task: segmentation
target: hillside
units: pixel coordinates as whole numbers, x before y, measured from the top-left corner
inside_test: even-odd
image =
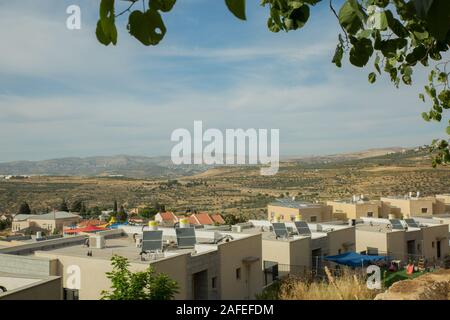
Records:
[[[228,213],[242,213],[251,217],[264,216],[267,203],[276,198],[294,196],[305,201],[323,201],[332,199],[349,198],[355,194],[363,194],[371,198],[389,195],[403,195],[411,191],[419,191],[424,195],[450,192],[450,167],[431,168],[429,156],[426,150],[408,150],[408,151],[355,160],[309,163],[297,162],[282,162],[278,173],[274,176],[261,176],[258,166],[238,166],[218,167],[207,170],[192,171],[190,175],[178,174],[168,167],[164,167],[171,176],[127,177],[35,176],[28,179],[0,179],[0,211],[15,212],[22,201],[27,201],[37,211],[55,208],[64,197],[70,203],[77,199],[84,200],[89,207],[110,208],[115,199],[129,209],[141,205],[151,205],[156,202],[164,204],[172,210],[184,212],[187,208]],[[128,171],[110,171],[115,173]],[[177,181],[168,183],[168,179]]]
[[[97,176],[120,175],[131,177],[150,177],[188,175],[203,171],[205,167],[181,166],[174,166],[168,157],[149,157],[120,155],[118,156],[111,156],[80,158],[66,158],[37,161],[18,161],[14,162],[0,163],[0,175],[39,175],[62,176]]]

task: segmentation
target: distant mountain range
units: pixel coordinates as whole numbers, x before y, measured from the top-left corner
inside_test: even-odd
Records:
[[[169,157],[150,157],[138,156],[118,155],[116,156],[104,156],[81,158],[74,157],[36,161],[19,161],[0,163],[0,175],[40,175],[63,176],[122,176],[139,178],[146,177],[160,177],[183,176],[192,175],[203,172],[213,167],[206,165],[174,165]],[[307,163],[318,163],[361,159],[385,155],[400,152],[408,149],[399,147],[388,148],[372,149],[358,152],[337,154],[324,156],[290,157],[286,157],[281,161],[293,161]]]
[[[208,166],[175,165],[171,162],[170,157],[150,157],[119,155],[117,156],[105,156],[81,158],[74,157],[36,161],[19,161],[0,163],[0,175],[51,175],[56,176],[60,175],[77,176],[109,176],[146,177],[163,177],[195,174],[206,170]]]

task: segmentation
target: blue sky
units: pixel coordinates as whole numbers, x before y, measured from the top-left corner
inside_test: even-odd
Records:
[[[444,125],[425,123],[419,114],[428,108],[416,98],[424,82],[424,72],[419,69],[413,86],[395,89],[384,75],[374,86],[367,83],[367,74],[371,69],[359,70],[345,62],[341,70],[330,63],[334,50],[339,28],[326,2],[313,8],[310,21],[301,31],[272,34],[266,27],[268,9],[259,6],[259,1],[248,1],[248,22],[239,21],[228,12],[222,0],[179,0],[172,12],[163,15],[168,31],[163,41],[157,47],[145,47],[126,33],[126,19],[118,19],[119,42],[117,47],[104,47],[95,40],[95,27],[98,16],[98,2],[89,0],[23,0],[0,2],[0,37],[2,41],[0,53],[0,161],[49,159],[58,157],[126,154],[156,156],[168,156],[174,143],[170,141],[170,133],[177,128],[193,129],[193,120],[202,120],[205,128],[280,128],[281,155],[326,154],[389,146],[415,146],[444,135]],[[82,13],[82,30],[66,30],[66,7],[72,4],[80,5]]]

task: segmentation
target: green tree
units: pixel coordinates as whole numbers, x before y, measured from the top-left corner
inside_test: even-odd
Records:
[[[149,219],[154,217],[158,212],[159,211],[155,208],[147,207],[139,210],[139,214],[142,218]]]
[[[163,273],[156,273],[150,265],[145,271],[133,272],[129,271],[129,263],[127,259],[118,255],[114,255],[111,259],[113,268],[111,272],[106,272],[107,278],[111,280],[111,291],[101,291],[102,300],[171,300],[178,291],[178,284]]]
[[[81,202],[81,207],[79,211],[79,212],[81,216],[85,216],[88,215],[88,211],[84,202]]]
[[[59,211],[69,212],[69,208],[67,203],[65,199],[64,198],[58,208]]]
[[[242,223],[247,221],[243,215],[241,214],[233,215],[235,214],[228,214],[223,217],[223,218],[226,224],[229,225],[234,225],[238,223]]]
[[[113,212],[116,213],[118,212],[118,204],[116,200],[114,202],[113,208]]]
[[[118,222],[125,222],[127,220],[128,216],[128,214],[126,212],[125,208],[121,205],[119,210],[115,216]]]
[[[71,206],[71,211],[73,212],[77,212],[81,214],[82,209],[84,205],[83,201],[79,199],[78,199],[74,201]]]
[[[28,215],[31,214],[31,210],[30,207],[27,202],[23,202],[20,206],[19,209],[18,214],[24,214]]]
[[[450,109],[449,60],[445,60],[442,55],[450,48],[450,0],[345,0],[337,11],[333,6],[333,0],[329,0],[329,6],[340,25],[342,31],[338,36],[338,41],[332,61],[337,67],[341,68],[343,56],[347,55],[351,64],[359,68],[366,66],[372,58],[373,69],[368,76],[368,81],[373,84],[384,72],[397,88],[402,83],[406,85],[412,84],[414,70],[421,68],[419,64],[429,70],[429,83],[424,86],[424,93],[419,93],[419,98],[430,105],[429,111],[421,114],[426,121],[442,122],[443,116],[443,109]],[[127,28],[129,34],[146,46],[157,45],[165,36],[166,28],[161,14],[170,12],[177,0],[125,0],[130,3],[116,15],[115,0],[101,0],[96,33],[98,41],[104,45],[117,44],[117,31],[115,23],[116,18],[129,13]],[[300,30],[309,20],[311,8],[323,0],[260,0],[261,6],[270,8],[267,23],[268,29],[273,32]],[[430,147],[433,157],[433,166],[450,163],[449,138],[433,140]],[[246,20],[246,0],[225,0],[226,7],[239,19]],[[143,3],[142,9],[132,10],[135,4]],[[446,134],[450,136],[450,120],[447,121]],[[429,66],[432,61],[436,61],[435,65]]]

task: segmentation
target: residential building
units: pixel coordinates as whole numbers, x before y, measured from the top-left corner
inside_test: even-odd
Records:
[[[333,216],[333,220],[338,220],[357,219],[361,217],[371,217],[378,218],[380,215],[380,201],[370,201],[363,199],[354,197],[350,200],[341,200],[327,201],[326,204],[332,207]]]
[[[211,214],[211,215],[207,213],[194,213],[188,217],[188,220],[191,225],[222,225],[226,223],[220,214]]]
[[[266,274],[265,280],[267,285],[273,281],[275,277],[268,277],[267,272],[276,268],[276,276],[281,276],[289,274],[297,275],[301,275],[312,270],[320,270],[324,256],[335,255],[355,250],[355,228],[348,225],[329,223],[318,224],[314,223],[306,223],[311,233],[310,235],[298,234],[294,222],[289,222],[283,223],[290,234],[286,237],[277,237],[273,230],[272,223],[266,220],[250,220],[249,222],[237,225],[233,227],[233,231],[250,234],[262,234],[262,255],[263,263]]]
[[[417,262],[419,258],[424,258],[429,264],[436,263],[443,260],[449,253],[449,232],[448,225],[438,223],[431,220],[426,223],[413,220],[417,223],[413,226],[402,220],[397,220],[400,224],[396,226],[392,220],[386,219],[366,218],[362,218],[356,222],[356,251],[371,254],[378,254],[387,255],[394,259],[397,259],[406,262],[413,260]]]
[[[444,207],[444,210],[446,214],[450,214],[450,194],[439,194],[434,197],[440,202],[443,203]]]
[[[55,276],[42,276],[22,275],[12,274],[0,272],[0,300],[62,300],[62,281],[61,277]]]
[[[105,273],[111,270],[111,257],[115,254],[128,258],[130,262],[130,270],[135,271],[146,270],[150,265],[158,272],[163,272],[178,283],[179,289],[176,299],[254,299],[256,294],[261,292],[263,285],[261,234],[222,233],[199,229],[195,229],[196,245],[190,249],[178,247],[174,228],[158,228],[163,231],[164,250],[147,255],[145,259],[141,261],[141,250],[135,240],[142,231],[142,227],[134,226],[123,226],[121,229],[98,233],[95,237],[104,237],[105,241],[96,241],[88,248],[82,246],[88,236],[81,235],[24,244],[0,249],[0,272],[12,272],[16,274],[38,274],[42,276],[61,276],[65,296],[70,298],[89,299],[100,299],[102,290],[109,290],[111,284]],[[93,254],[87,255],[89,249]]]
[[[179,222],[179,218],[172,212],[168,211],[164,212],[160,212],[156,214],[154,218],[161,226],[170,227],[174,226],[176,224],[175,223]]]
[[[409,194],[402,197],[396,197],[392,196],[386,197],[381,197],[381,201],[393,207],[399,208],[401,216],[404,218],[419,216],[423,217],[435,215],[444,214],[446,209],[444,202],[440,200],[436,197],[420,197],[420,194],[418,193],[414,195],[410,192]]]
[[[268,220],[271,221],[279,220],[283,222],[293,222],[297,216],[301,214],[302,220],[313,223],[316,222],[332,221],[332,207],[328,205],[324,204],[316,203],[312,203],[297,201],[295,199],[279,199],[273,202],[268,205]]]
[[[24,229],[32,227],[35,227],[47,230],[48,233],[52,233],[56,231],[61,232],[66,227],[70,226],[75,225],[83,219],[80,216],[72,213],[59,211],[55,211],[53,212],[44,214],[36,215],[27,215],[19,214],[14,217],[12,224],[12,232],[19,233]]]

